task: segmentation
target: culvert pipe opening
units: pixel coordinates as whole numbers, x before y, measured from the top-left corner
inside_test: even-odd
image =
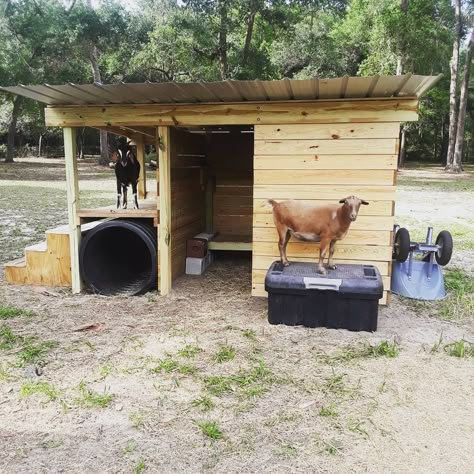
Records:
[[[91,229],[81,241],[79,256],[79,260],[81,276],[87,286],[96,292],[105,295],[135,295],[142,294],[156,287],[157,281],[157,233],[153,226],[138,221],[124,220],[115,220],[102,223]]]

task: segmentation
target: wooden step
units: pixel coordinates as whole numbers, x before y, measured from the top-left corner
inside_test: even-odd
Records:
[[[27,284],[28,277],[27,274],[26,263],[25,256],[6,263],[4,266],[5,277],[6,281],[10,283],[21,284]]]

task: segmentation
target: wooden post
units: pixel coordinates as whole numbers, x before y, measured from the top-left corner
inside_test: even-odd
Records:
[[[79,194],[76,149],[76,131],[74,128],[67,127],[63,128],[64,140],[65,163],[66,173],[67,200],[68,208],[69,233],[70,247],[71,269],[72,293],[80,293],[82,285],[79,268],[79,248],[81,236],[81,228],[77,220],[77,211],[79,207]]]
[[[157,140],[157,148],[159,168],[159,210],[160,214],[158,235],[159,233],[158,250],[159,289],[161,295],[167,295],[171,289],[172,278],[171,255],[171,184],[170,151],[170,131],[169,127],[158,127]]]
[[[138,197],[141,199],[145,199],[147,194],[146,181],[145,153],[145,145],[143,140],[137,140],[136,144],[137,150],[137,158],[140,164],[140,174],[138,184]]]
[[[213,233],[214,229],[213,220],[213,203],[215,187],[215,178],[210,175],[207,177],[206,190],[206,223],[205,228],[207,233]]]

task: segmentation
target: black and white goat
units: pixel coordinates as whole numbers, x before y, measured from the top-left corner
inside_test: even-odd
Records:
[[[112,152],[112,160],[115,164],[115,170],[117,189],[117,208],[120,207],[122,194],[123,195],[122,206],[123,210],[127,208],[127,187],[131,184],[134,198],[134,208],[138,210],[137,186],[140,173],[140,165],[129,143],[118,145],[118,148]]]

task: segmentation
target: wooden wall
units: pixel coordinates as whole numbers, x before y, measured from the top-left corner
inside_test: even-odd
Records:
[[[375,123],[308,124],[292,125],[256,125],[255,130],[253,243],[252,294],[256,296],[266,296],[264,289],[265,274],[272,262],[279,259],[278,240],[270,208],[265,201],[270,198],[278,200],[293,199],[307,200],[316,204],[333,203],[349,195],[355,195],[370,202],[369,206],[361,206],[359,217],[351,226],[346,238],[336,245],[335,263],[363,263],[376,265],[382,274],[385,288],[390,289],[392,238],[399,128],[399,122]],[[287,248],[289,260],[314,262],[319,256],[319,244],[298,242],[291,238]],[[387,303],[387,290],[381,303]]]
[[[185,272],[186,251],[186,241],[204,229],[205,219],[205,201],[203,164],[205,164],[205,142],[203,136],[189,133],[172,127],[170,131],[171,175],[171,255],[172,279],[176,278]]]
[[[250,237],[252,233],[253,193],[253,159],[254,135],[247,133],[241,133],[241,127],[232,127],[229,133],[222,134],[218,133],[207,133],[206,137],[207,143],[207,161],[209,168],[209,173],[215,177],[216,184],[213,203],[213,214],[214,230],[225,236],[238,238],[242,236]]]

